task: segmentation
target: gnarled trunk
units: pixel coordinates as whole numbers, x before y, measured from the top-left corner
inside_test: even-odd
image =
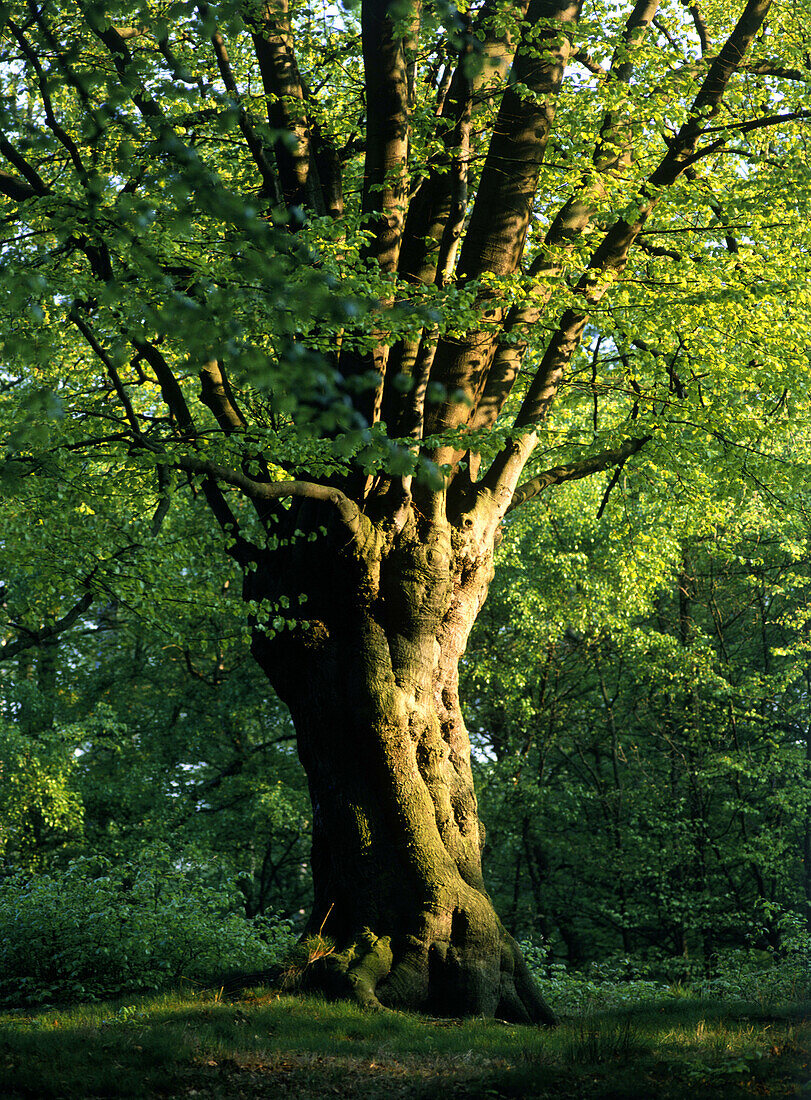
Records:
[[[341,550],[329,535],[291,545],[281,574],[255,573],[248,598],[278,600],[283,588],[291,599],[305,592],[309,618],[305,628],[272,637],[256,629],[252,651],[292,713],[313,804],[313,870],[315,902],[308,930],[329,937],[336,949],[311,969],[310,979],[328,992],[353,996],[367,1004],[422,1010],[447,1015],[492,1014],[515,1021],[552,1023],[555,1018],[537,992],[517,947],[498,919],[484,885],[481,868],[482,828],[478,816],[470,763],[470,744],[458,704],[457,665],[492,575],[492,546],[476,546],[448,524],[430,524],[413,512],[401,530],[375,528],[360,548]]]

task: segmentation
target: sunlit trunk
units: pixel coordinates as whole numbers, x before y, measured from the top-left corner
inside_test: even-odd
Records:
[[[257,630],[252,650],[277,690],[290,707],[313,804],[313,870],[315,902],[307,931],[322,934],[335,948],[311,970],[310,981],[328,992],[353,996],[363,1002],[454,1015],[484,1014],[528,1022],[552,1022],[553,1016],[537,992],[518,949],[500,923],[483,883],[481,864],[483,838],[471,773],[469,738],[460,711],[457,688],[457,665],[492,576],[492,552],[474,554],[449,527],[425,523],[423,530],[413,517],[399,534],[374,540],[362,551],[345,555],[319,554],[317,543],[290,558],[287,584],[307,592],[307,627],[271,638]]]

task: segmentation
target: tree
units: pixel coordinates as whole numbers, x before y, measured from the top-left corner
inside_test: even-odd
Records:
[[[781,919],[804,914],[803,843],[809,803],[802,704],[807,674],[807,529],[795,511],[775,514],[764,500],[720,500],[724,521],[705,528],[698,508],[689,514],[663,499],[631,499],[623,477],[601,519],[596,518],[603,490],[594,481],[574,484],[527,509],[512,523],[498,575],[472,637],[461,671],[468,724],[479,761],[477,788],[489,831],[491,893],[514,936],[538,936],[575,965],[615,952],[640,954],[661,967],[713,967],[717,953],[751,944],[772,949],[781,943]],[[571,559],[586,551],[590,568],[571,568]]]
[[[78,542],[81,523],[100,550],[77,576],[148,604],[150,585],[183,574],[183,545],[162,543],[162,520],[174,494],[186,484],[208,508],[242,577],[253,655],[291,712],[313,804],[314,906],[309,927],[335,943],[313,980],[367,1003],[551,1022],[515,944],[498,921],[481,876],[482,841],[456,667],[493,574],[493,555],[506,514],[551,486],[624,466],[645,447],[672,466],[670,447],[717,441],[761,455],[763,427],[803,408],[807,362],[794,309],[806,292],[796,243],[803,197],[801,97],[808,79],[802,10],[769,15],[769,0],[684,10],[641,0],[628,12],[553,0],[487,0],[469,7],[409,0],[364,0],[358,14],[304,3],[5,4],[2,169],[6,415],[16,417],[5,466],[6,483],[47,501],[55,531]],[[111,497],[119,501],[118,528],[103,517]]]
[[[68,858],[88,854],[124,863],[170,837],[175,858],[188,868],[203,863],[202,878],[220,890],[238,881],[248,917],[266,913],[298,918],[311,895],[307,838],[310,820],[305,781],[295,756],[294,735],[285,706],[262,691],[263,674],[248,653],[241,599],[217,563],[220,539],[204,525],[192,499],[179,497],[165,518],[164,539],[183,545],[185,566],[195,574],[194,592],[180,576],[161,585],[147,573],[135,543],[129,539],[120,509],[105,516],[102,502],[94,496],[95,514],[73,513],[73,536],[48,545],[30,534],[47,526],[52,539],[59,534],[37,494],[19,489],[3,508],[4,598],[0,615],[0,878],[15,867],[57,872]],[[75,602],[57,598],[69,579],[53,563],[54,548],[66,566],[95,557],[100,580]],[[113,553],[126,571],[148,580],[149,602],[139,601],[120,574],[113,587],[104,583],[104,556]]]

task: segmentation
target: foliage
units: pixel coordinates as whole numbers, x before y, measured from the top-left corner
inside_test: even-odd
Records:
[[[639,971],[645,968],[629,959],[622,960],[622,966],[612,965],[609,960],[593,965],[587,974],[569,971],[564,963],[550,962],[548,948],[540,948],[531,941],[524,941],[521,945],[523,955],[543,991],[544,996],[558,1013],[565,1016],[583,1016],[606,1010],[626,1008],[663,999],[669,995],[670,987],[661,981],[652,980]]]
[[[705,972],[679,973],[679,960],[667,960],[655,966],[640,959],[626,956],[607,957],[591,964],[586,972],[571,971],[564,963],[550,961],[548,946],[540,948],[529,940],[522,943],[522,952],[547,1000],[561,1016],[586,1017],[609,1010],[630,1009],[672,999],[698,1001],[703,999],[746,1003],[766,1010],[811,1001],[811,968],[809,964],[810,936],[792,916],[785,920],[791,929],[780,951],[760,951],[753,949],[731,949],[708,961]]]
[[[176,849],[201,851],[207,880],[219,888],[239,874],[247,915],[282,909],[290,916],[307,906],[310,886],[307,878],[309,806],[288,716],[278,700],[268,693],[245,647],[239,599],[220,575],[205,589],[206,528],[192,534],[188,529],[189,516],[177,508],[169,523],[176,538],[187,538],[196,580],[194,596],[185,582],[152,592],[152,601],[133,607],[125,600],[112,599],[83,613],[45,648],[33,646],[0,663],[0,692],[5,720],[0,729],[0,841],[7,866],[59,867],[74,854],[98,854],[115,860],[126,859],[154,841],[171,835]],[[46,602],[33,599],[26,608],[5,604],[6,629],[46,630],[53,621]]]
[[[10,724],[2,723],[0,729],[0,863],[29,869],[45,862],[46,857],[82,835],[83,807],[75,788],[75,738],[65,731],[48,731],[35,740]]]
[[[164,848],[153,844],[135,861],[114,865],[100,856],[76,860],[61,872],[33,876],[21,871],[0,883],[0,997],[6,1005],[37,1004],[79,999],[90,1000],[136,990],[157,989],[184,979],[201,983],[231,968],[258,968],[279,962],[294,940],[288,923],[267,916],[247,921],[235,911],[239,895],[204,886],[198,873],[187,869]]]
[[[811,800],[806,722],[808,600],[807,535],[796,515],[771,516],[758,500],[727,504],[722,526],[705,526],[700,514],[679,514],[661,498],[642,502],[620,478],[604,516],[597,518],[603,490],[597,485],[574,486],[538,507],[528,523],[516,522],[505,541],[501,571],[474,634],[463,673],[479,767],[479,785],[499,906],[518,935],[543,936],[557,956],[577,965],[619,953],[641,953],[663,973],[681,956],[694,972],[709,964],[717,952],[751,946],[772,952],[783,938],[778,915],[787,911],[803,915],[808,884],[804,847]]]
[[[696,989],[708,996],[729,999],[735,997],[765,1006],[795,1001],[811,1001],[811,933],[801,919],[790,913],[783,916],[779,923],[783,934],[779,952],[763,952],[751,948],[727,951],[715,959],[712,976],[705,981],[696,983]]]

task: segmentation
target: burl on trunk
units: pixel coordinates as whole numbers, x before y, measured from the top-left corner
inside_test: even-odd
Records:
[[[362,537],[347,542],[346,533],[315,526],[323,507],[311,504],[300,507],[295,523],[300,535],[274,554],[273,571],[260,562],[245,591],[250,600],[306,597],[308,620],[302,628],[271,637],[255,628],[252,650],[275,688],[290,707],[313,804],[312,868],[316,900],[307,931],[329,937],[336,949],[309,969],[309,980],[328,993],[351,996],[364,1003],[457,1016],[480,1014],[521,1022],[554,1023],[554,1016],[537,991],[518,948],[497,917],[482,879],[481,854],[483,839],[472,778],[469,739],[458,703],[458,663],[492,577],[494,527],[465,518],[457,525],[426,520],[413,505],[401,525],[364,523]],[[312,542],[302,535],[320,532]]]

